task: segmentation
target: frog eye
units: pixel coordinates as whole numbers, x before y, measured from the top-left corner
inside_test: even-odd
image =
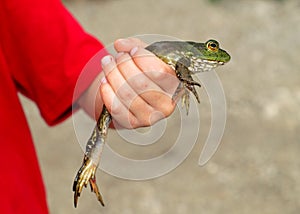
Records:
[[[210,40],[206,42],[206,48],[210,51],[217,52],[219,49],[219,43],[215,40]]]

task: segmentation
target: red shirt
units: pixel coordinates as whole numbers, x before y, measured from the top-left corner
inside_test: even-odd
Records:
[[[0,213],[48,213],[44,187],[34,147],[30,133],[17,93],[20,92],[34,101],[37,105],[44,120],[50,125],[54,125],[71,114],[74,87],[83,67],[93,55],[101,49],[102,45],[94,38],[87,34],[61,4],[59,0],[1,0],[0,6],[0,135]],[[80,88],[83,92],[99,71],[91,71],[87,78],[86,85]]]

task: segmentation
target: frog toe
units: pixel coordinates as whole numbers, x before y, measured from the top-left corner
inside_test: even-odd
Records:
[[[83,163],[76,176],[74,180],[73,186],[74,198],[74,206],[77,207],[78,199],[79,198],[82,191],[83,187],[87,187],[88,183],[90,183],[91,190],[95,193],[98,199],[103,206],[104,206],[103,200],[96,183],[95,173],[96,173],[97,166],[94,164],[92,162],[89,158],[85,156],[83,162]]]

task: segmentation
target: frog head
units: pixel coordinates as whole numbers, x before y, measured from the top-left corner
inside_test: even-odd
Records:
[[[200,60],[205,60],[222,65],[227,62],[230,61],[230,55],[224,50],[220,48],[219,43],[215,40],[211,39],[204,43],[195,43],[194,42],[193,47],[199,50],[199,55],[195,57],[202,59]]]

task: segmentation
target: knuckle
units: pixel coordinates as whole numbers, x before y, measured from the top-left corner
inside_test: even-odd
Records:
[[[150,123],[150,118],[149,117],[147,118],[143,118],[140,122],[140,127],[148,127],[152,125],[151,121]]]
[[[117,94],[120,99],[124,101],[126,101],[126,103],[130,103],[134,100],[135,96],[136,96],[132,90],[126,87],[122,88],[120,88],[117,92]]]
[[[140,93],[146,92],[149,86],[149,80],[145,79],[147,78],[141,78],[143,77],[140,78],[136,77],[138,78],[134,78],[133,81],[134,86],[135,90],[139,92]]]
[[[138,123],[138,125],[137,123],[138,127],[147,127],[152,125],[151,121],[151,117],[152,111],[148,111],[144,113],[138,116],[140,117],[137,118],[138,122],[137,120]]]
[[[112,103],[110,107],[111,111],[111,113],[114,117],[118,117],[118,116],[123,109],[123,107],[121,103],[117,101],[116,101]]]
[[[128,123],[126,128],[129,129],[135,129],[141,126],[139,121],[136,119],[138,118],[132,117],[130,118],[129,119],[129,123]]]
[[[165,116],[163,117],[167,117],[169,116],[174,112],[175,108],[175,104],[171,101],[172,102],[168,102],[162,105],[161,106],[159,110],[160,110],[160,112]]]
[[[149,75],[155,80],[161,80],[165,78],[166,78],[166,73],[162,70],[155,70],[157,71],[152,71],[147,75]]]

